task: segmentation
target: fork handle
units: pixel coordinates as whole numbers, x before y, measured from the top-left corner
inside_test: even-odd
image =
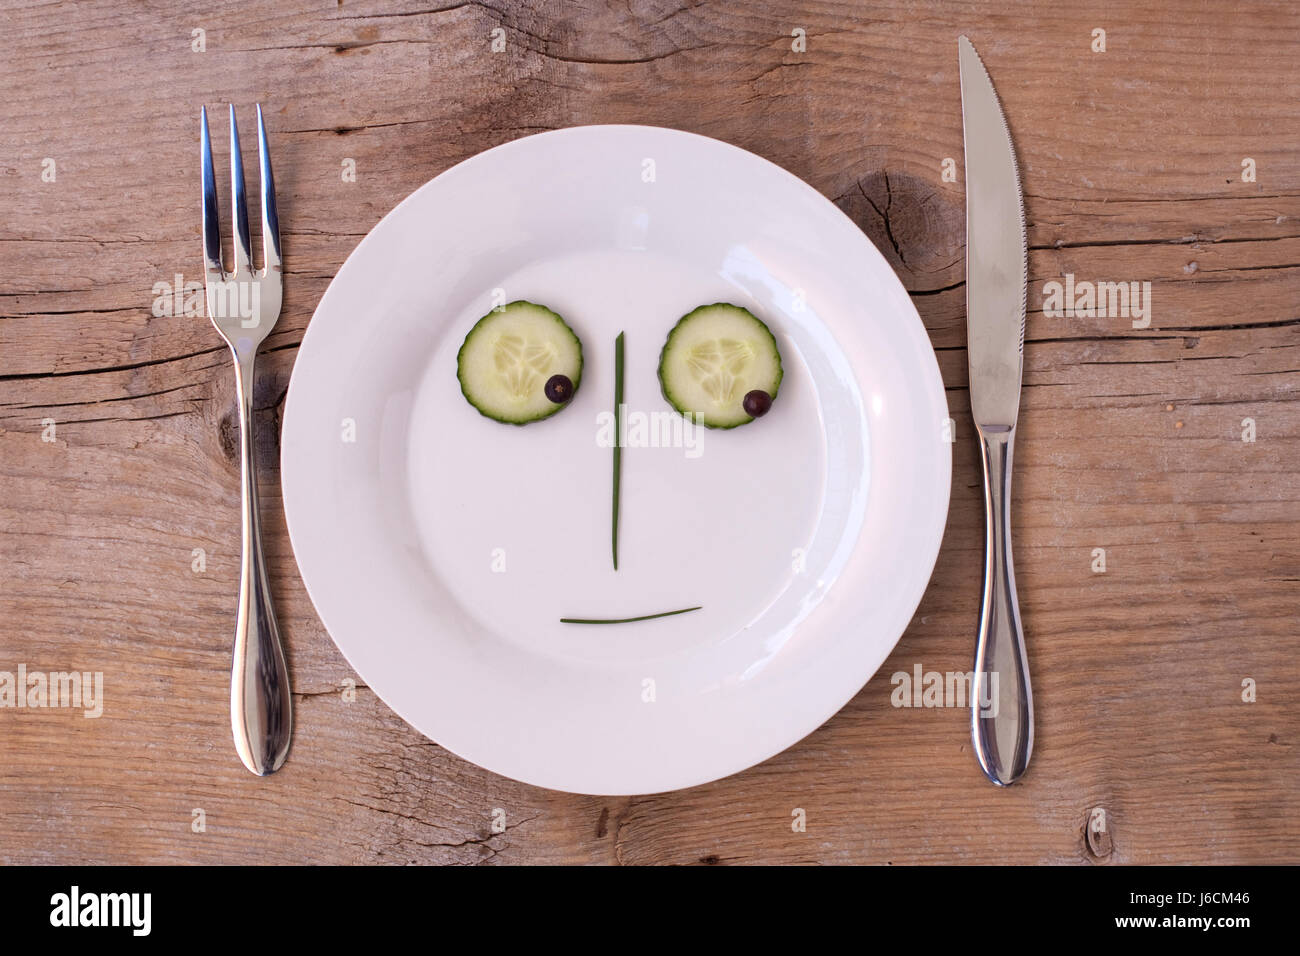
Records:
[[[1025,772],[1033,746],[1033,717],[1032,696],[1012,559],[1010,515],[1012,463],[1015,425],[995,428],[977,428],[982,454],[986,515],[985,561],[979,632],[971,690],[972,702],[972,740],[976,756],[988,780],[1002,787],[1012,784]]]
[[[231,688],[231,719],[236,749],[244,765],[254,774],[267,775],[281,768],[288,754],[292,730],[292,700],[285,659],[271,597],[261,539],[253,426],[254,346],[244,355],[235,354],[236,386],[239,404],[242,536],[241,572]]]

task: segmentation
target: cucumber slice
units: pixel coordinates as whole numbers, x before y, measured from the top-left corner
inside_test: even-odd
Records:
[[[568,403],[554,403],[546,395],[546,384],[553,375],[564,375],[571,381],[573,395],[579,386],[583,365],[582,343],[560,315],[542,306],[519,299],[481,318],[468,333],[458,353],[457,376],[463,393],[470,404],[486,417],[505,423],[523,425],[552,416]]]
[[[664,396],[674,408],[685,415],[694,415],[696,421],[712,428],[729,429],[755,420],[743,408],[744,397],[752,390],[762,390],[775,400],[783,375],[782,365],[775,338],[766,325],[746,309],[727,303],[700,306],[682,318],[670,332],[660,357],[659,375]]]

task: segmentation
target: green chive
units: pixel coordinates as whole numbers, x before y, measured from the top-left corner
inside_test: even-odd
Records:
[[[560,619],[560,623],[575,624],[616,624],[636,622],[677,615],[702,609],[702,605],[678,610],[622,619],[582,619],[568,618]]]
[[[624,335],[621,331],[615,341],[615,429],[613,457],[612,498],[612,547],[613,567],[617,572],[618,562],[621,470],[621,440],[623,428],[624,380]]]

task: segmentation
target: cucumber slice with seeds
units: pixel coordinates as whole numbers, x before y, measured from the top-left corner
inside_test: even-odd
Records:
[[[697,422],[713,428],[729,429],[755,420],[744,408],[745,395],[758,389],[774,400],[784,374],[775,338],[766,325],[746,309],[728,303],[718,303],[699,307],[682,318],[671,331],[661,353],[659,375],[664,396],[674,408],[685,415],[694,415]]]
[[[560,315],[542,306],[519,299],[481,318],[467,335],[458,353],[457,376],[463,393],[470,404],[486,417],[505,423],[522,425],[546,418],[560,410],[568,402],[556,403],[547,396],[547,383],[555,376],[562,376],[571,381],[570,400],[579,387],[583,364],[582,343]]]

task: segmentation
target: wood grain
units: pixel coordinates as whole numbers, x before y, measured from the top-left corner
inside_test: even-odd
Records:
[[[97,721],[70,710],[0,709],[0,862],[248,862],[537,863],[1300,862],[1297,585],[1300,581],[1300,14],[1291,3],[815,2],[449,3],[253,3],[185,14],[164,3],[27,4],[5,0],[0,18],[0,258],[0,669],[104,671],[106,708]],[[646,123],[692,130],[745,147],[793,171],[836,202],[879,245],[912,294],[936,347],[958,429],[948,533],[928,595],[882,673],[821,730],[760,767],[692,791],[625,799],[582,798],[525,787],[461,761],[415,733],[361,685],[350,702],[340,691],[353,675],[314,615],[289,548],[278,497],[278,422],[297,346],[322,291],[356,242],[403,196],[456,161],[531,132],[587,123]],[[999,86],[1022,164],[1031,247],[1030,309],[1015,494],[1017,569],[1037,703],[1038,743],[1028,778],[1005,792],[983,783],[970,752],[964,710],[891,707],[889,673],[969,667],[981,574],[982,512],[965,377],[962,144],[955,38],[970,34]],[[258,369],[259,446],[268,555],[297,694],[297,733],[289,764],[273,778],[255,779],[240,767],[229,738],[227,686],[239,546],[234,394],[225,351],[205,318],[153,315],[155,283],[199,279],[197,108],[268,103],[287,267],[285,308]],[[1043,283],[1068,273],[1087,280],[1150,281],[1153,321],[1142,330],[1122,318],[1054,318],[1043,313]],[[1083,832],[1094,807],[1107,811],[1109,853],[1096,856]],[[1242,679],[1256,681],[1258,700],[1242,702]],[[792,832],[794,809],[807,812],[807,833]],[[1106,52],[1091,51],[1093,29],[1106,30]],[[1093,573],[1094,548],[1106,549],[1106,573]],[[792,50],[792,29],[806,30],[807,51]],[[205,549],[206,571],[191,571],[193,548]],[[1242,442],[1244,418],[1255,419],[1257,441]],[[491,53],[491,30],[500,27],[507,49]],[[206,51],[192,52],[192,30],[205,30]]]

